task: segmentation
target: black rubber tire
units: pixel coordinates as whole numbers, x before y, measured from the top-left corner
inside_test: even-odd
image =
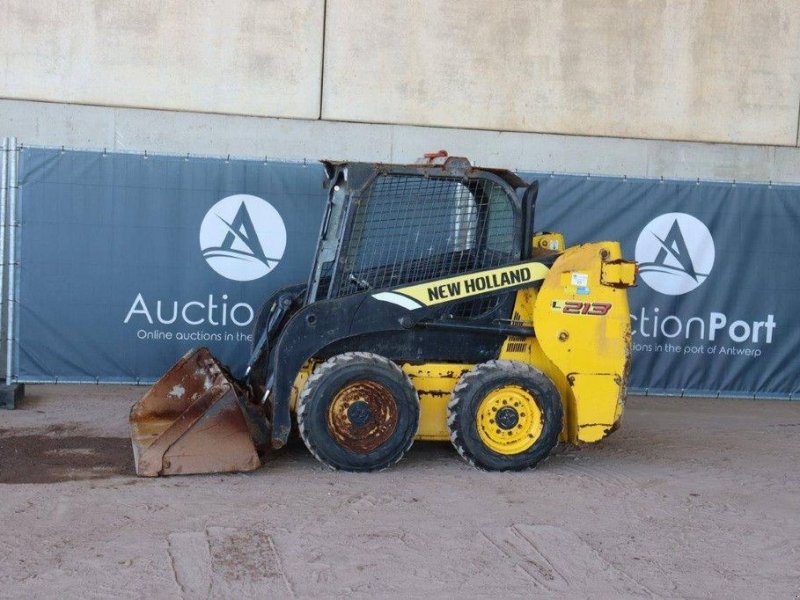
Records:
[[[383,470],[397,463],[412,446],[419,424],[419,399],[416,391],[408,376],[394,363],[385,357],[365,352],[349,352],[332,357],[318,367],[309,378],[298,399],[296,414],[300,434],[309,451],[322,463],[333,469],[360,472]],[[389,438],[369,452],[357,452],[340,444],[330,431],[328,423],[328,409],[337,394],[346,384],[362,380],[375,381],[390,391],[397,408],[397,424]]]
[[[487,471],[513,471],[533,468],[546,457],[557,444],[563,425],[563,409],[560,395],[555,385],[544,373],[525,363],[503,360],[495,360],[480,364],[462,376],[453,391],[448,407],[448,425],[452,442],[459,454],[473,466]],[[482,400],[493,390],[506,385],[517,385],[532,395],[542,415],[542,430],[533,445],[525,451],[512,455],[501,454],[486,446],[479,435],[477,427],[477,411]]]

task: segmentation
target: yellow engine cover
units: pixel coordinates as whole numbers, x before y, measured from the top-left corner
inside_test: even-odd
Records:
[[[603,242],[571,247],[555,262],[539,291],[534,311],[534,320],[538,342],[546,355],[566,376],[570,392],[564,400],[568,419],[567,436],[570,441],[596,442],[614,429],[622,413],[630,359],[631,329],[626,287],[634,284],[635,265],[622,260],[618,242]]]

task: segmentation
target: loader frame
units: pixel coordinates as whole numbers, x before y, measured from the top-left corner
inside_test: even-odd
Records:
[[[626,288],[635,284],[636,264],[623,259],[619,243],[608,241],[565,247],[562,234],[532,231],[539,183],[528,183],[507,170],[473,168],[467,160],[439,153],[426,163],[408,166],[326,162],[328,201],[308,282],[281,289],[266,300],[254,323],[253,346],[244,381],[237,381],[204,347],[188,353],[131,410],[132,437],[138,475],[250,470],[257,467],[268,446],[279,449],[288,442],[295,412],[299,432],[309,450],[327,466],[352,470],[381,470],[399,461],[415,439],[449,440],[469,463],[491,470],[528,469],[544,458],[559,440],[594,443],[615,430],[622,415],[629,369],[631,330]]]
[[[286,444],[291,430],[291,394],[295,376],[310,359],[321,360],[340,353],[367,348],[398,363],[454,362],[473,364],[496,358],[508,336],[529,337],[535,335],[531,324],[512,323],[511,317],[517,289],[540,286],[550,266],[559,254],[555,251],[540,251],[537,259],[531,260],[531,230],[539,182],[528,184],[512,172],[498,169],[476,169],[462,158],[449,158],[441,164],[416,165],[403,167],[360,163],[324,162],[328,179],[328,200],[304,303],[274,302],[274,321],[284,321],[291,308],[293,312],[270,344],[270,332],[265,329],[259,337],[251,364],[258,362],[258,357],[268,352],[265,379],[272,425],[272,447],[279,448]],[[412,278],[403,285],[373,288],[342,294],[349,257],[344,252],[353,238],[354,222],[378,179],[383,177],[413,178],[417,181],[463,183],[478,191],[481,185],[504,198],[512,214],[511,256],[484,269],[456,268],[437,278],[420,281]],[[494,306],[478,315],[454,316],[447,310],[467,300],[474,302],[490,298],[500,299]],[[421,302],[411,310],[409,292],[436,295],[439,285],[463,285],[463,293]],[[489,277],[489,287],[466,292],[471,281]],[[516,188],[525,188],[521,200],[516,193]]]

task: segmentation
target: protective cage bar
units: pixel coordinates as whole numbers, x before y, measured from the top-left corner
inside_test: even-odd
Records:
[[[329,296],[334,299],[368,289],[378,289],[465,273],[473,270],[505,265],[520,259],[521,216],[509,186],[488,176],[467,179],[398,173],[378,174],[364,190],[353,197],[350,214],[352,223],[349,236],[343,242]]]

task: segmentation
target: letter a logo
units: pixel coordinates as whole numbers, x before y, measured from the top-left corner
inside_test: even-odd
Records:
[[[655,218],[643,228],[638,238],[635,253],[642,279],[653,289],[667,295],[681,295],[693,290],[702,284],[708,277],[714,264],[715,254],[714,242],[710,232],[703,222],[692,216],[684,213],[668,213]]]
[[[200,246],[204,257],[211,268],[222,276],[235,281],[249,281],[261,278],[274,269],[282,258],[286,244],[286,229],[280,214],[267,201],[252,195],[239,194],[224,198],[211,207],[203,220],[200,229]]]

